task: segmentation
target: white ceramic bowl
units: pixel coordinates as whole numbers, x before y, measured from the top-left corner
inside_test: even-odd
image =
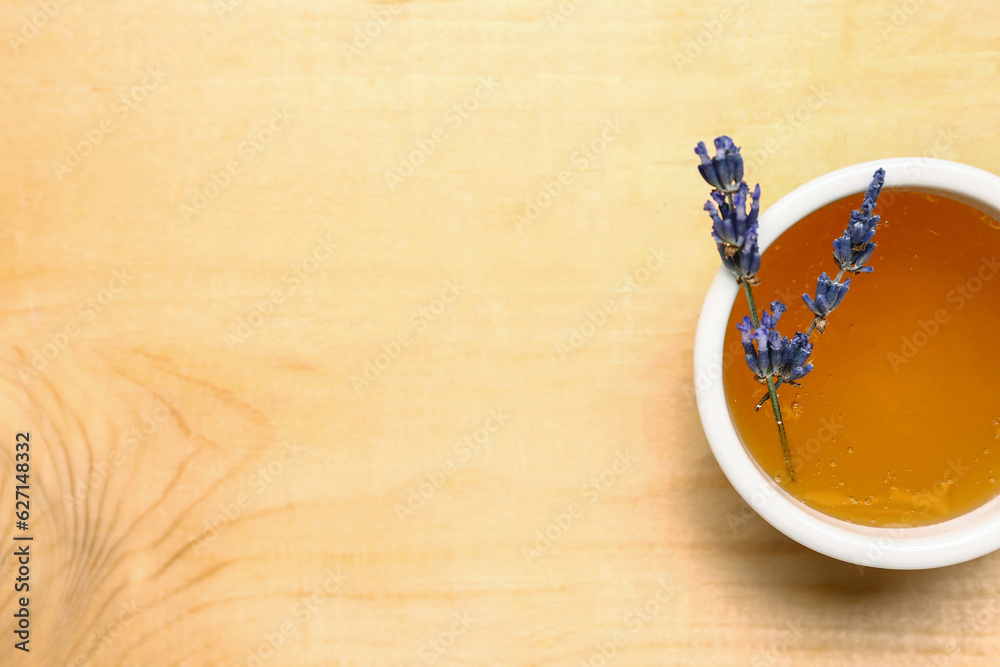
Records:
[[[735,278],[721,266],[709,288],[698,322],[694,354],[695,385],[699,412],[708,441],[719,464],[739,494],[769,523],[793,540],[820,553],[858,565],[892,569],[921,569],[939,567],[971,560],[1000,548],[1000,496],[972,511],[941,523],[922,527],[884,528],[855,525],[823,514],[793,498],[762,470],[742,443],[729,414],[722,381],[724,343],[729,316],[739,291]],[[769,208],[760,218],[760,247],[764,251],[779,235],[810,213],[845,196],[858,194],[859,201],[878,166],[886,169],[885,188],[906,187],[939,193],[970,204],[1000,220],[1000,178],[985,171],[955,162],[925,158],[894,158],[855,165],[826,174],[792,191]]]

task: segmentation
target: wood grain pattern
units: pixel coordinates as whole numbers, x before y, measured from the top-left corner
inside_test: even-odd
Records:
[[[738,498],[713,460],[694,411],[691,356],[697,309],[718,262],[701,208],[707,193],[694,168],[693,144],[726,131],[744,146],[751,180],[763,183],[765,207],[802,182],[838,167],[880,157],[927,154],[1000,172],[990,136],[999,111],[1000,8],[985,0],[961,4],[720,0],[704,3],[626,1],[313,3],[243,1],[70,3],[13,0],[0,9],[7,40],[2,66],[0,192],[0,387],[2,665],[247,665],[992,665],[1000,645],[1000,560],[996,557],[922,574],[861,570],[806,551],[771,529]],[[31,654],[13,649],[13,435],[26,429],[33,435]]]

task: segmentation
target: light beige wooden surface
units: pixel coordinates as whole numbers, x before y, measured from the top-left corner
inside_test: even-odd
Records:
[[[311,3],[244,1],[82,3],[38,0],[3,5],[0,114],[0,309],[2,578],[0,663],[14,665],[600,665],[616,641],[611,665],[993,665],[1000,645],[1000,558],[924,573],[862,571],[799,548],[752,513],[724,479],[701,432],[691,391],[693,333],[701,299],[718,263],[701,207],[707,193],[695,170],[694,143],[726,132],[740,143],[767,205],[802,182],[838,167],[883,156],[930,155],[1000,171],[996,140],[1000,19],[997,3],[716,1]],[[13,649],[13,456],[16,431],[32,434],[31,654]]]

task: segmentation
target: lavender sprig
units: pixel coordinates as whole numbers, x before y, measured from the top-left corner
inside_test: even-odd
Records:
[[[872,214],[883,185],[885,172],[880,168],[875,173],[859,210],[852,211],[849,224],[843,235],[834,241],[834,258],[841,272],[864,273],[870,272],[874,269],[865,265],[877,246],[871,240],[875,233],[880,217]]]
[[[824,332],[829,316],[842,302],[850,287],[850,280],[841,282],[846,273],[858,274],[872,272],[868,263],[877,245],[872,240],[880,218],[873,213],[884,182],[884,169],[877,170],[863,200],[861,208],[852,212],[849,223],[843,235],[834,241],[834,259],[840,271],[831,279],[824,271],[818,279],[814,298],[803,293],[803,301],[815,317],[805,333],[798,332],[790,339],[777,331],[777,323],[787,307],[780,301],[771,302],[771,312],[763,310],[758,317],[752,287],[758,285],[761,255],[758,243],[759,185],[751,192],[743,180],[744,166],[740,150],[728,135],[714,139],[716,153],[713,158],[702,141],[694,149],[701,162],[698,167],[700,174],[713,189],[710,200],[703,206],[712,221],[712,235],[723,264],[743,288],[750,312],[738,325],[748,366],[759,382],[767,385],[768,392],[757,405],[757,410],[770,398],[790,479],[796,480],[776,389],[782,385],[800,386],[799,381],[813,369],[813,363],[807,363],[813,349],[811,338],[813,331]]]
[[[867,265],[877,245],[872,240],[881,216],[872,214],[884,184],[885,170],[880,168],[875,172],[867,190],[860,209],[851,212],[850,220],[844,234],[833,241],[834,259],[840,269],[836,277],[830,280],[824,271],[818,280],[815,300],[807,294],[802,294],[805,305],[816,315],[806,333],[808,339],[814,330],[823,333],[828,322],[828,315],[838,307],[849,289],[850,281],[840,282],[846,272],[857,274],[873,272],[873,267]]]
[[[748,337],[752,326],[752,341],[744,338],[747,362],[759,380],[767,386],[789,478],[795,480],[789,445],[776,390],[777,383],[794,382],[812,369],[811,363],[807,369],[802,365],[812,350],[807,338],[799,332],[791,341],[778,333],[775,326],[786,306],[778,301],[772,303],[772,312],[763,311],[759,319],[751,287],[760,283],[757,277],[761,261],[758,240],[758,223],[760,188],[758,184],[751,195],[747,184],[742,181],[744,167],[740,150],[727,135],[715,138],[716,156],[710,158],[703,141],[694,150],[701,160],[699,171],[706,182],[714,188],[710,200],[704,206],[713,222],[712,235],[724,266],[734,275],[743,288],[751,314],[745,323]],[[803,344],[808,346],[803,355]]]
[[[803,301],[815,317],[804,335],[805,341],[809,341],[813,331],[824,332],[828,323],[828,317],[841,303],[849,290],[851,281],[840,282],[846,272],[857,274],[873,272],[873,267],[866,265],[877,245],[872,240],[881,216],[872,214],[884,183],[885,171],[880,168],[875,172],[867,190],[860,209],[852,211],[848,225],[843,235],[833,241],[834,259],[840,269],[836,277],[832,279],[824,272],[819,277],[814,298],[806,294],[802,295]],[[756,406],[756,411],[760,409],[770,396],[762,396]],[[780,379],[775,382],[776,387],[789,381]]]

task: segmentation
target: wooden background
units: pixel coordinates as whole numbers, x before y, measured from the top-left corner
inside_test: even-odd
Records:
[[[692,336],[704,292],[719,263],[701,206],[708,194],[695,169],[694,143],[728,132],[743,146],[751,181],[763,184],[765,206],[801,183],[836,168],[880,157],[927,155],[998,171],[1000,6],[991,0],[957,3],[770,0],[326,3],[226,0],[194,2],[4,2],[0,159],[0,392],[2,665],[203,665],[993,665],[1000,645],[1000,555],[937,571],[906,573],[863,570],[812,553],[778,534],[741,502],[713,460],[696,416],[692,388]],[[14,650],[13,437],[31,431],[31,653]]]

